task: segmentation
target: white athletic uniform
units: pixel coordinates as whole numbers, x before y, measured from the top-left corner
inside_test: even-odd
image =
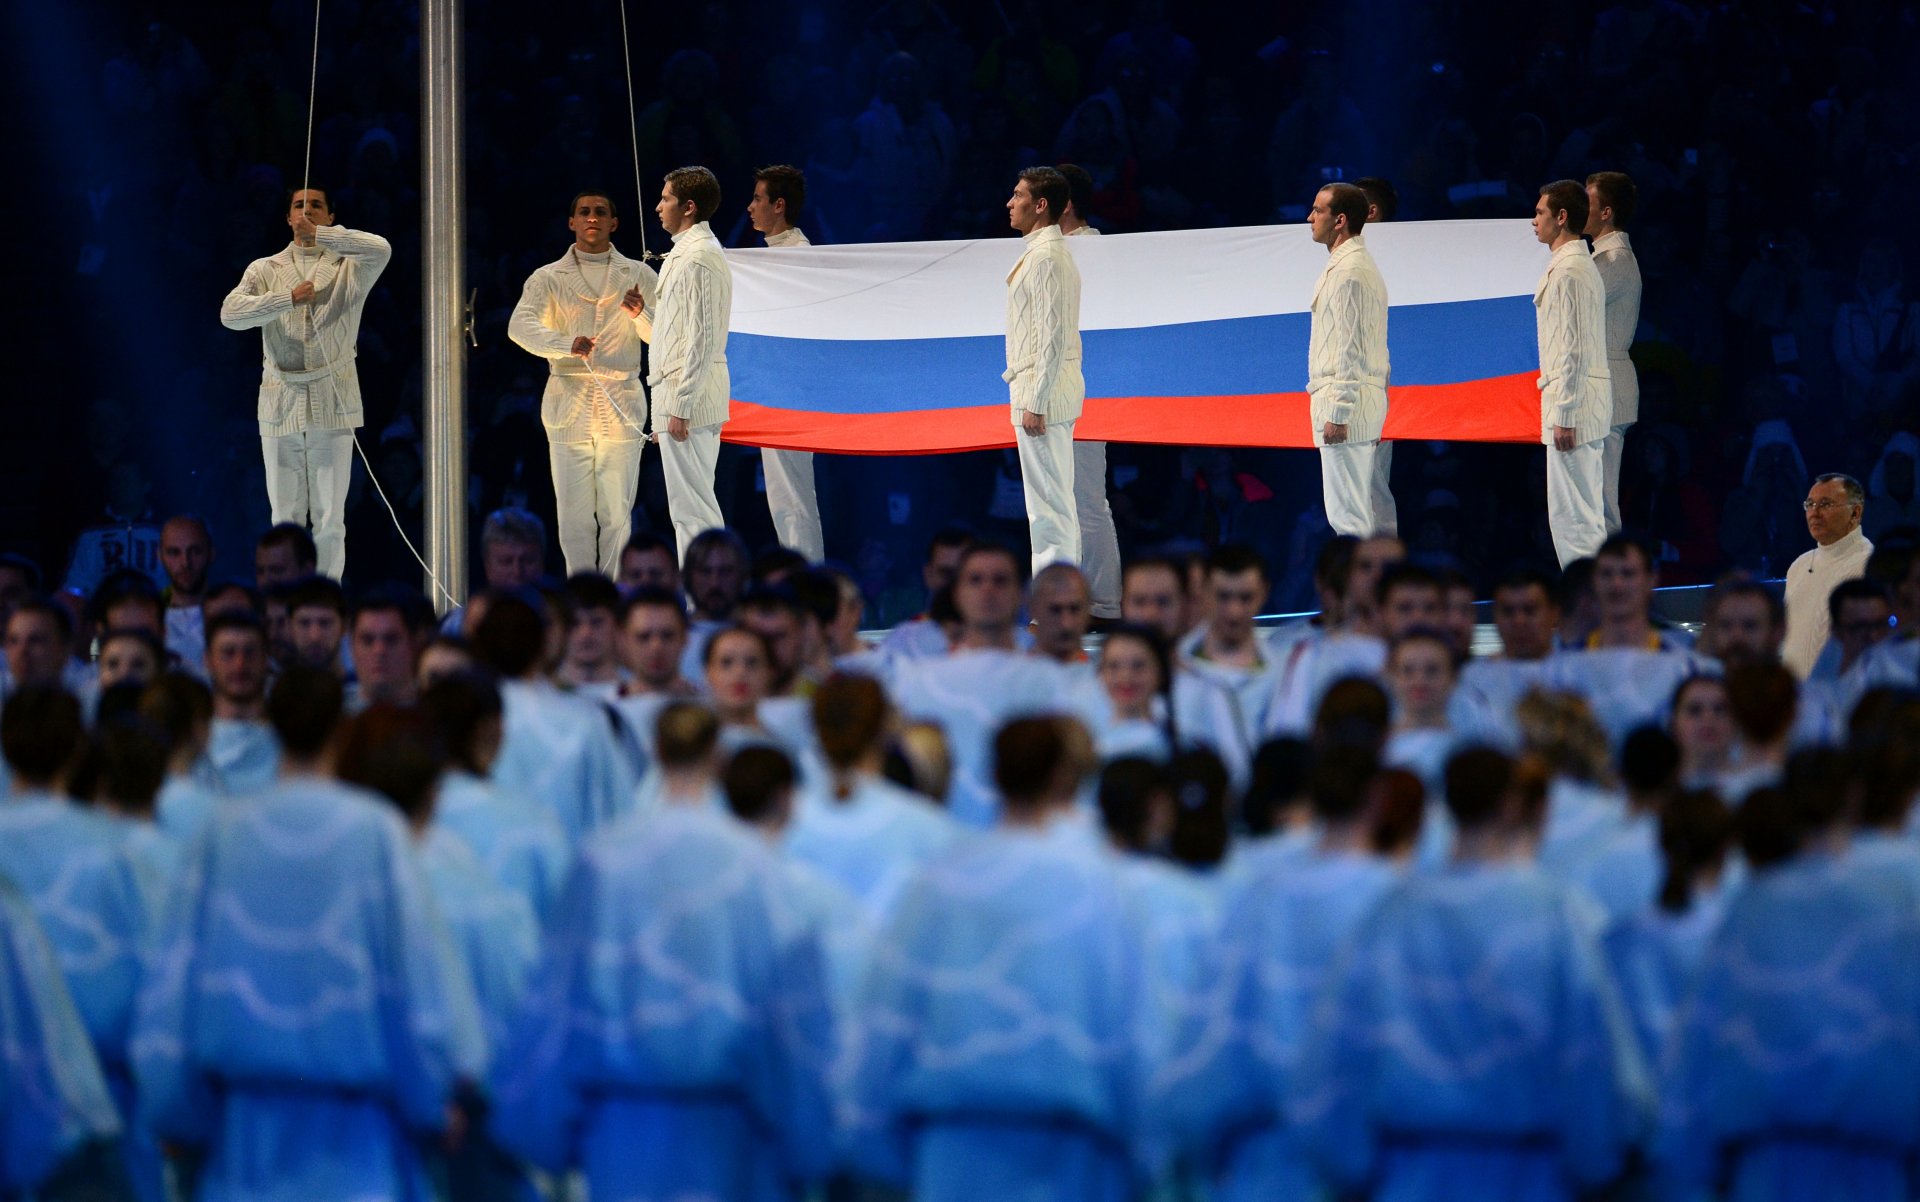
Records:
[[[1122,568],[1116,529],[1107,493],[1107,443],[1100,440],[1077,440],[1074,444],[1074,496],[1082,543],[1082,559],[1080,566],[1089,583],[1092,616],[1098,619],[1119,619]],[[1099,236],[1101,231],[1089,225],[1081,225],[1066,236]]]
[[[1554,252],[1534,296],[1539,352],[1543,442],[1547,449],[1546,462],[1549,524],[1560,566],[1595,555],[1607,535],[1604,507],[1604,442],[1612,419],[1613,402],[1607,358],[1605,288],[1585,241],[1575,237]],[[1571,427],[1574,431],[1574,449],[1565,453],[1554,449],[1554,427]]]
[[[1388,301],[1387,290],[1361,235],[1355,235],[1332,250],[1312,296],[1308,365],[1308,387],[1313,442],[1320,450],[1324,502],[1329,522],[1336,533],[1361,538],[1397,534],[1397,510],[1389,485],[1391,446],[1380,439],[1387,410],[1390,370],[1387,337]],[[1347,426],[1344,442],[1326,445],[1323,426],[1329,423]]]
[[[726,524],[713,488],[721,428],[729,415],[730,383],[726,354],[732,295],[731,273],[719,242],[704,220],[675,235],[660,272],[658,305],[649,304],[639,322],[651,345],[649,380],[656,412],[655,423],[679,557],[684,560],[688,545],[700,532]],[[668,435],[666,418],[682,417],[691,429],[685,442]]]
[[[801,553],[813,564],[825,559],[824,537],[815,484],[813,452],[770,448],[762,448],[762,463],[767,499],[776,534],[781,544]],[[766,246],[776,248],[811,246],[806,234],[796,226],[766,238]]]
[[[1638,322],[1642,293],[1642,278],[1626,232],[1616,230],[1594,239],[1591,252],[1605,289],[1606,319],[1606,344],[1612,394],[1611,426],[1604,443],[1605,515],[1608,534],[1620,531],[1622,523],[1619,498],[1619,484],[1626,429],[1637,420],[1639,395],[1637,375],[1629,353]]]
[[[1075,472],[1073,430],[1085,402],[1079,325],[1080,276],[1057,225],[1045,225],[1024,236],[1025,251],[1008,276],[1005,382],[1009,383],[1011,408],[1030,528],[1033,572],[1060,561],[1079,564],[1082,556],[1080,523],[1074,508]],[[1039,413],[1045,420],[1045,434],[1031,435],[1020,427],[1025,412]]]

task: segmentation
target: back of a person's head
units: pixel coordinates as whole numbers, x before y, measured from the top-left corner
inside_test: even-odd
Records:
[[[1336,680],[1324,693],[1315,714],[1313,732],[1315,745],[1322,748],[1338,745],[1355,746],[1379,751],[1384,745],[1391,722],[1391,699],[1378,681],[1366,677],[1352,676]]]
[[[730,758],[721,775],[722,786],[730,811],[743,822],[756,825],[779,820],[796,781],[794,765],[786,753],[774,746],[750,745],[739,750]]]
[[[191,739],[196,729],[203,729],[212,719],[212,694],[206,683],[185,671],[173,670],[163,673],[147,685],[142,693],[139,709],[143,717],[159,726],[170,745],[178,747]]]
[[[1379,769],[1378,757],[1369,749],[1355,746],[1334,746],[1328,748],[1315,758],[1308,785],[1315,816],[1324,823],[1349,823],[1361,814],[1366,805],[1369,784]]]
[[[564,582],[563,589],[575,612],[591,609],[603,610],[616,615],[621,607],[621,597],[617,585],[607,576],[598,572],[580,572],[572,575]]]
[[[1165,799],[1169,792],[1168,774],[1161,765],[1143,757],[1122,757],[1109,762],[1100,773],[1097,795],[1103,828],[1117,845],[1135,852],[1147,852],[1152,839],[1153,811],[1157,798]]]
[[[1678,745],[1670,734],[1659,726],[1647,725],[1633,730],[1623,742],[1618,759],[1621,782],[1630,793],[1644,796],[1664,792],[1676,783],[1680,766],[1680,753]]]
[[[1012,807],[1033,806],[1044,802],[1055,785],[1069,755],[1065,733],[1058,720],[1048,717],[1015,719],[1003,726],[994,737],[993,779],[1003,799]]]
[[[1763,787],[1749,792],[1735,815],[1734,826],[1744,860],[1752,869],[1763,871],[1787,862],[1799,852],[1807,833],[1794,804],[1780,788]]]
[[[1826,746],[1809,746],[1789,755],[1782,771],[1779,788],[1795,811],[1803,831],[1810,836],[1830,831],[1849,817],[1856,776],[1853,758],[1842,749]]]
[[[453,673],[435,680],[421,696],[421,707],[435,722],[450,764],[466,772],[477,773],[481,768],[475,757],[480,731],[489,720],[499,721],[503,716],[503,701],[498,686],[490,675],[479,669]]]
[[[304,665],[291,665],[274,682],[266,702],[266,717],[285,752],[297,758],[310,759],[322,753],[337,732],[342,717],[344,697],[341,682],[333,672]]]
[[[1413,850],[1418,844],[1426,817],[1426,789],[1420,778],[1406,769],[1389,768],[1378,771],[1367,787],[1367,797],[1375,809],[1372,821],[1371,847],[1378,854],[1396,856]]]
[[[9,694],[0,710],[0,750],[18,782],[42,788],[74,768],[82,750],[85,731],[80,704],[67,690],[52,686],[24,686]]]
[[[764,548],[753,557],[750,575],[754,584],[763,586],[773,581],[784,581],[793,574],[807,571],[809,563],[804,554],[792,548],[776,544]]]
[[[875,679],[864,675],[841,673],[830,678],[816,689],[810,703],[813,722],[822,753],[830,765],[844,771],[879,746],[886,732],[890,710],[885,690]]]
[[[505,679],[519,679],[531,672],[539,662],[545,649],[545,619],[537,606],[518,593],[491,593],[477,628],[470,635],[471,650],[475,659]]]
[[[1795,722],[1798,700],[1798,683],[1791,671],[1777,662],[1744,661],[1731,666],[1726,676],[1729,712],[1740,737],[1749,744],[1772,745],[1784,738]]]
[[[1499,819],[1515,772],[1515,760],[1504,753],[1490,747],[1474,746],[1458,752],[1449,759],[1444,770],[1446,807],[1461,832],[1480,830]]]
[[[1539,757],[1555,775],[1591,782],[1604,782],[1610,774],[1610,750],[1607,735],[1587,701],[1575,694],[1537,689],[1529,691],[1515,707],[1514,716],[1526,753]]]
[[[99,723],[86,749],[90,776],[89,799],[108,801],[134,814],[151,814],[159,791],[166,778],[169,750],[163,732],[135,712]]]
[[[336,769],[339,779],[389,798],[412,824],[420,824],[430,818],[437,785],[447,761],[439,728],[432,717],[421,708],[378,703],[351,719],[343,732]]]
[[[709,707],[695,702],[674,702],[664,707],[656,719],[656,755],[661,767],[667,770],[683,770],[701,767],[709,763],[716,747],[720,730],[719,719]]]
[[[886,779],[939,805],[945,804],[952,777],[952,757],[944,728],[938,722],[910,722],[901,727],[888,750],[882,773]]]
[[[1264,742],[1255,753],[1248,786],[1242,801],[1242,819],[1249,833],[1257,838],[1274,832],[1280,824],[1282,811],[1305,796],[1313,761],[1311,745],[1304,740],[1290,737],[1277,737]]]
[[[1218,754],[1204,747],[1178,752],[1169,764],[1168,774],[1174,801],[1173,824],[1169,839],[1169,854],[1175,861],[1193,868],[1210,868],[1224,860],[1230,841],[1230,812],[1232,805],[1229,774]]]
[[[1670,798],[1660,810],[1659,839],[1666,870],[1658,899],[1661,907],[1670,912],[1685,912],[1691,905],[1695,878],[1703,871],[1720,867],[1734,837],[1733,815],[1726,805],[1712,791],[1685,790]]]

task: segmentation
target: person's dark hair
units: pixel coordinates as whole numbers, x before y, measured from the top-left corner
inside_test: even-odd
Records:
[[[491,676],[481,671],[472,670],[453,673],[434,682],[421,696],[421,709],[435,721],[450,765],[470,774],[479,775],[483,772],[476,753],[480,729],[488,720],[500,720],[503,716],[503,702],[498,686]]]
[[[1068,200],[1080,221],[1089,223],[1094,187],[1094,182],[1089,172],[1078,164],[1062,163],[1055,167],[1068,185]]]
[[[312,758],[322,752],[339,727],[343,713],[344,697],[341,682],[332,672],[297,664],[284,669],[274,682],[266,700],[266,716],[284,750],[297,757]]]
[[[1322,546],[1316,557],[1313,575],[1316,586],[1345,599],[1353,558],[1361,540],[1350,535],[1335,535]]]
[[[1550,216],[1564,210],[1567,215],[1567,227],[1570,232],[1578,234],[1585,228],[1589,210],[1589,201],[1584,185],[1576,181],[1563,179],[1542,186],[1538,194],[1546,198]]]
[[[1563,611],[1571,611],[1578,607],[1582,599],[1592,594],[1594,573],[1597,565],[1594,558],[1586,557],[1570,562],[1562,569],[1557,597],[1558,606]]]
[[[88,743],[82,775],[88,778],[84,784],[69,789],[82,801],[109,801],[131,815],[152,817],[156,798],[167,775],[169,748],[162,731],[133,711],[99,723]]]
[[[385,612],[396,613],[415,637],[435,626],[435,615],[431,604],[419,590],[396,584],[380,584],[367,589],[358,596],[351,607],[351,625],[356,625],[362,615]]]
[[[299,192],[306,191],[319,193],[321,203],[328,213],[333,213],[329,191],[325,187],[309,182],[301,185],[284,188],[285,196],[280,215],[286,215],[291,209],[294,201]]]
[[[24,555],[14,552],[0,552],[0,571],[11,571],[19,573],[25,579],[27,592],[37,595],[44,587],[44,572],[36,561]]]
[[[1503,802],[1514,777],[1516,761],[1504,753],[1490,747],[1472,746],[1456,753],[1447,762],[1444,772],[1446,806],[1458,829],[1463,832],[1478,830],[1499,818]]]
[[[1008,808],[1031,808],[1042,803],[1069,755],[1066,734],[1060,722],[1050,717],[1014,719],[1000,728],[994,739],[993,780]]]
[[[796,224],[806,201],[806,183],[804,173],[797,167],[786,164],[774,164],[755,170],[754,179],[764,185],[769,202],[776,203],[785,202],[785,219],[790,224]]]
[[[1248,545],[1240,543],[1227,543],[1217,548],[1207,556],[1206,565],[1209,574],[1216,573],[1233,575],[1252,570],[1263,580],[1270,579],[1266,563],[1257,551]]]
[[[769,582],[783,578],[807,570],[811,562],[798,550],[778,544],[771,544],[761,549],[753,558],[749,577],[757,584],[765,585]]]
[[[623,548],[622,555],[629,553],[644,553],[660,551],[666,552],[678,571],[678,558],[673,543],[651,530],[640,529],[632,533]]]
[[[267,644],[266,628],[262,620],[256,613],[245,611],[225,611],[207,618],[204,628],[205,645],[210,651],[217,637],[230,631],[245,631],[258,639],[264,651]]]
[[[1797,854],[1804,840],[1805,832],[1793,805],[1781,789],[1774,787],[1763,787],[1750,792],[1735,814],[1734,827],[1743,856],[1748,866],[1757,871],[1764,871],[1787,861]]]
[[[841,591],[837,577],[824,569],[810,568],[800,572],[788,580],[787,586],[802,613],[812,617],[823,629],[832,624],[840,611]]]
[[[223,608],[221,599],[236,595],[244,600],[248,612],[257,617],[265,615],[268,597],[283,598],[286,590],[295,582],[285,582],[266,593],[245,581],[237,579],[228,579],[210,585],[205,593],[202,609],[211,613]]]
[[[1313,759],[1312,747],[1304,739],[1283,736],[1267,740],[1257,750],[1253,758],[1249,783],[1242,800],[1241,816],[1248,833],[1256,838],[1275,832],[1280,824],[1282,810],[1307,794]]]
[[[1314,760],[1308,786],[1315,816],[1323,822],[1332,823],[1348,822],[1359,816],[1366,806],[1368,786],[1380,768],[1378,758],[1371,749],[1349,745],[1329,747]]]
[[[1616,171],[1602,171],[1590,174],[1585,182],[1597,192],[1603,207],[1610,207],[1613,211],[1613,223],[1616,228],[1624,230],[1630,225],[1637,208],[1637,187],[1631,178],[1624,173]]]
[[[1866,491],[1857,479],[1845,473],[1830,472],[1821,474],[1815,477],[1813,485],[1837,482],[1841,485],[1849,505],[1864,505],[1866,501]]]
[[[1848,718],[1847,738],[1849,747],[1862,750],[1895,735],[1914,737],[1916,744],[1920,746],[1920,722],[1902,726],[1901,718],[1916,712],[1916,706],[1920,706],[1920,694],[1909,688],[1882,685],[1869,688],[1861,695]]]
[[[311,573],[317,563],[317,547],[314,539],[306,527],[292,522],[282,522],[271,527],[256,540],[256,550],[287,549],[291,551],[296,565],[302,565]]]
[[[1368,797],[1378,805],[1369,845],[1376,854],[1396,855],[1417,845],[1426,819],[1426,789],[1420,778],[1406,769],[1384,768],[1373,777],[1368,787]]]
[[[783,584],[775,586],[757,585],[749,589],[742,597],[737,608],[737,614],[781,615],[793,618],[797,623],[804,618],[805,612],[792,590]]]
[[[1323,694],[1315,713],[1312,734],[1314,745],[1321,751],[1334,746],[1356,746],[1371,749],[1377,753],[1383,748],[1391,722],[1391,700],[1382,686],[1375,680],[1367,677],[1351,676],[1334,681]]]
[[[197,677],[179,669],[164,672],[146,686],[141,695],[139,709],[142,716],[159,728],[170,746],[179,746],[192,738],[195,729],[209,724],[212,716],[212,695],[207,685]]]
[[[1188,578],[1184,563],[1167,555],[1151,554],[1141,556],[1128,561],[1123,568],[1123,578],[1142,571],[1163,571],[1171,575],[1175,583],[1176,590],[1183,599],[1188,595]]]
[[[439,727],[428,713],[419,708],[377,703],[349,721],[344,730],[337,767],[338,778],[389,798],[411,824],[423,824],[431,815],[437,786],[448,760]]]
[[[1136,853],[1144,853],[1150,850],[1153,805],[1156,797],[1167,798],[1171,792],[1167,771],[1160,765],[1143,757],[1123,757],[1107,763],[1101,773],[1096,794],[1104,830],[1117,845]]]
[[[474,658],[504,679],[521,679],[538,664],[545,649],[545,623],[540,610],[520,593],[491,593],[478,627],[471,633],[470,646]]]
[[[295,581],[291,581],[284,587],[289,613],[308,607],[322,607],[332,610],[344,621],[348,612],[346,597],[342,586],[331,578],[319,575],[311,575]]]
[[[566,212],[569,218],[576,215],[580,200],[588,198],[598,198],[606,201],[610,216],[617,220],[619,216],[617,203],[611,193],[602,189],[587,188],[576,193],[570,201]]]
[[[1738,597],[1758,598],[1764,603],[1773,626],[1782,628],[1785,623],[1785,607],[1781,596],[1772,589],[1754,580],[1741,576],[1731,576],[1716,582],[1709,595],[1708,605],[1711,610],[1717,612],[1718,608],[1728,600]]]
[[[1070,199],[1070,186],[1065,176],[1055,168],[1046,166],[1033,166],[1020,171],[1018,178],[1026,183],[1029,191],[1036,201],[1044,201],[1046,205],[1046,224],[1056,224]]]
[[[1776,662],[1747,662],[1734,665],[1726,674],[1729,713],[1740,735],[1747,743],[1768,745],[1778,742],[1791,728],[1796,715],[1798,702],[1798,681],[1788,669]]]
[[[887,733],[891,707],[884,687],[872,677],[849,673],[837,673],[815,689],[810,702],[811,716],[822,754],[831,767],[845,771],[883,742]],[[836,788],[836,797],[843,801],[850,791]]]
[[[145,687],[143,683],[129,680],[101,689],[95,701],[94,714],[95,729],[110,722],[125,720],[135,720],[144,721],[139,714],[140,701]]]
[[[1532,566],[1519,566],[1509,570],[1498,579],[1493,590],[1495,594],[1505,591],[1522,590],[1539,587],[1550,602],[1559,605],[1559,582],[1554,574]]]
[[[1645,725],[1631,731],[1621,745],[1618,761],[1620,779],[1630,794],[1643,796],[1664,794],[1673,788],[1677,781],[1681,757],[1677,743],[1666,730],[1656,725]]]
[[[1405,587],[1427,588],[1441,594],[1441,586],[1438,578],[1429,568],[1409,561],[1401,561],[1387,566],[1382,571],[1375,588],[1375,604],[1384,610],[1387,599],[1394,590]]]
[[[611,615],[617,614],[621,606],[621,598],[617,586],[606,576],[597,572],[580,572],[569,577],[563,587],[576,614],[588,609],[600,609]]]
[[[710,170],[701,166],[686,166],[667,172],[664,183],[680,201],[693,203],[695,221],[706,222],[720,205],[722,197],[719,181]]]
[[[1842,608],[1848,601],[1879,600],[1892,607],[1892,593],[1888,586],[1881,582],[1860,577],[1846,580],[1836,585],[1829,595],[1827,605],[1830,624],[1837,629]]]
[[[673,702],[663,708],[656,719],[656,756],[662,769],[683,769],[697,766],[706,761],[713,753],[718,741],[720,726],[718,718],[709,707],[695,702]]]
[[[1848,817],[1854,779],[1853,766],[1847,752],[1834,747],[1814,746],[1801,749],[1788,756],[1779,787],[1792,806],[1804,834],[1813,835],[1827,832]]]
[[[1917,549],[1913,544],[1904,542],[1875,543],[1862,573],[1865,578],[1882,582],[1892,589],[1897,588],[1904,583],[1916,558]]]
[[[1863,829],[1893,831],[1904,829],[1916,790],[1920,788],[1920,750],[1907,738],[1879,741],[1865,749],[1854,751],[1856,783],[1859,801],[1858,823]]]
[[[773,820],[785,807],[781,803],[784,795],[789,801],[796,779],[795,767],[785,752],[773,746],[751,745],[738,750],[729,760],[721,774],[721,781],[730,812],[744,823],[758,824]]]
[[[1329,194],[1329,211],[1335,217],[1346,217],[1349,234],[1359,235],[1366,224],[1369,206],[1369,197],[1365,191],[1353,184],[1344,182],[1332,182],[1324,185],[1320,190]]]
[[[1380,221],[1390,221],[1397,215],[1398,201],[1397,189],[1388,181],[1379,177],[1362,177],[1353,181],[1353,185],[1361,190],[1366,196],[1371,205],[1378,208]]]
[[[1016,582],[1025,585],[1027,573],[1027,561],[1001,542],[974,540],[970,542],[955,563],[955,578],[959,577],[973,559],[982,556],[995,556],[1003,558],[1012,566]]]
[[[80,706],[72,694],[61,688],[45,686],[26,686],[9,693],[0,709],[0,753],[19,782],[37,788],[52,784],[58,776],[76,767],[86,734]]]
[[[1621,531],[1607,537],[1594,555],[1595,560],[1635,553],[1640,559],[1643,567],[1651,574],[1657,573],[1657,559],[1654,548],[1646,539],[1632,532]]]
[[[1659,822],[1659,838],[1665,869],[1658,900],[1661,909],[1682,914],[1692,907],[1694,880],[1701,871],[1720,867],[1734,838],[1734,821],[1728,807],[1711,791],[1690,790],[1678,793],[1662,807]]]
[[[642,588],[634,591],[622,604],[619,611],[619,619],[623,626],[634,609],[645,607],[653,607],[668,610],[674,613],[684,630],[689,624],[684,604],[677,595],[667,590],[658,588]]]
[[[729,528],[715,527],[701,532],[688,542],[682,565],[682,575],[689,578],[695,570],[695,565],[704,563],[710,555],[723,550],[735,555],[744,578],[751,564],[751,557],[743,540]]]
[[[168,662],[168,654],[163,641],[151,631],[143,628],[114,628],[102,632],[99,637],[99,646],[103,655],[108,645],[117,640],[129,640],[140,643],[153,658],[157,669],[164,670]]]
[[[1230,842],[1229,812],[1232,804],[1229,773],[1220,757],[1209,748],[1199,747],[1177,752],[1168,766],[1168,777],[1174,800],[1174,820],[1169,842],[1169,854],[1174,861],[1195,869],[1213,868],[1224,859]]]
[[[71,645],[75,634],[73,616],[66,607],[46,597],[33,596],[17,604],[7,618],[9,623],[15,615],[39,615],[48,619],[54,626],[62,643]]]
[[[712,665],[719,645],[724,639],[732,637],[743,637],[751,639],[757,646],[764,662],[769,671],[773,670],[775,662],[771,645],[765,636],[758,630],[740,625],[730,625],[714,631],[708,638],[702,652],[701,663],[703,671]]]
[[[1402,647],[1417,643],[1429,643],[1441,649],[1454,677],[1458,676],[1460,664],[1455,657],[1455,650],[1447,632],[1437,627],[1422,625],[1408,630],[1389,641],[1387,661],[1390,666]]]
[[[939,552],[943,550],[968,547],[977,540],[977,534],[973,529],[964,525],[955,524],[939,528],[929,540],[923,563],[931,563]]]
[[[133,569],[121,569],[106,576],[96,587],[89,600],[87,611],[88,620],[96,624],[105,624],[110,611],[130,601],[135,601],[149,607],[155,615],[157,625],[164,629],[166,603],[160,589],[146,573]]]

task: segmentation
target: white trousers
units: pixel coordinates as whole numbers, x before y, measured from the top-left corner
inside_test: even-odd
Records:
[[[1571,452],[1561,452],[1550,446],[1546,447],[1546,470],[1548,517],[1555,550],[1562,568],[1578,559],[1594,557],[1607,536],[1604,503],[1604,438],[1577,446]]]
[[[1074,421],[1048,423],[1044,434],[1035,436],[1015,424],[1014,433],[1021,469],[1023,490],[1029,521],[1033,572],[1037,572],[1055,561],[1081,564],[1081,530],[1075,507],[1075,456],[1073,436]]]
[[[344,571],[345,505],[352,472],[354,431],[350,430],[311,430],[293,434],[261,437],[267,489],[273,522],[310,526],[317,550],[317,572],[339,581]]]
[[[781,544],[803,554],[809,562],[818,563],[824,560],[824,537],[814,478],[814,456],[812,452],[762,448],[762,463],[768,503],[776,534]]]
[[[644,442],[638,439],[595,438],[584,442],[550,442],[550,463],[556,497],[559,541],[568,575],[597,571],[617,576],[620,556],[630,534],[632,509],[636,495]]]
[[[1364,539],[1376,535],[1398,535],[1397,508],[1390,486],[1392,444],[1376,440],[1367,442],[1334,444],[1320,448],[1324,505],[1330,526],[1338,534]]]
[[[1074,446],[1074,496],[1081,541],[1082,567],[1090,586],[1092,617],[1117,620],[1121,615],[1120,607],[1122,567],[1115,526],[1107,494],[1107,443],[1099,441],[1075,441]]]
[[[706,530],[726,525],[715,493],[715,476],[722,427],[720,423],[693,429],[685,442],[674,440],[665,430],[663,423],[657,434],[671,519],[674,528],[679,559],[684,563],[688,544]]]
[[[1604,441],[1604,509],[1606,530],[1609,535],[1620,532],[1623,523],[1619,498],[1619,484],[1623,458],[1624,440],[1631,423],[1612,426]]]

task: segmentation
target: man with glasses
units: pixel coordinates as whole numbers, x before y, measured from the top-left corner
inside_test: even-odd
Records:
[[[1830,473],[1818,476],[1803,503],[1808,528],[1817,545],[1797,558],[1788,571],[1785,583],[1787,631],[1783,662],[1802,681],[1808,677],[1828,638],[1830,627],[1828,600],[1837,584],[1862,575],[1874,547],[1861,530],[1866,496],[1860,482],[1844,474]]]

